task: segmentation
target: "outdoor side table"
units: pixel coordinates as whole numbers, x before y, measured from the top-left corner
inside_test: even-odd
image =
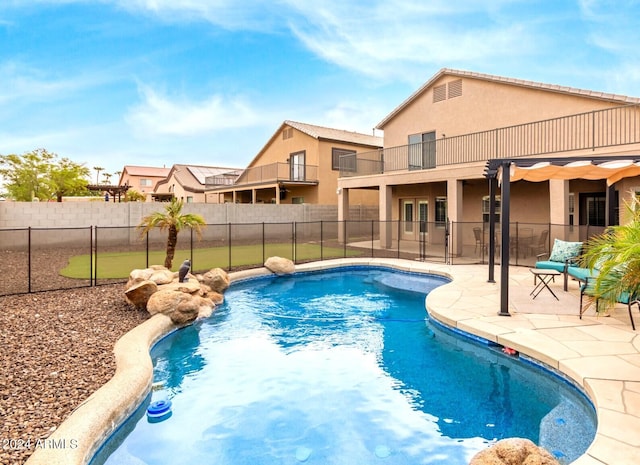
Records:
[[[557,296],[549,286],[549,282],[553,281],[556,276],[560,276],[562,273],[559,271],[551,269],[543,269],[531,268],[530,271],[534,276],[534,280],[535,286],[531,293],[533,300],[539,295],[541,291],[545,288],[558,300],[559,300]]]

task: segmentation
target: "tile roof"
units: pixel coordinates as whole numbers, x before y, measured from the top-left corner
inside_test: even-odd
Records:
[[[123,169],[123,174],[125,170],[129,175],[136,176],[162,177],[166,177],[170,172],[170,168],[160,167],[137,166],[133,165],[125,165]]]
[[[364,145],[369,145],[373,147],[383,147],[383,141],[382,137],[344,130],[325,127],[288,120],[283,123],[288,125],[308,135],[317,139],[322,139],[354,143]]]
[[[619,105],[640,103],[640,98],[610,93],[582,89],[533,81],[499,76],[469,71],[459,70],[447,68],[441,68],[437,73],[384,118],[381,122],[376,125],[376,128],[381,129],[410,103],[431,87],[432,84],[445,75],[456,76],[502,83],[506,84],[567,94],[589,98],[608,101]]]

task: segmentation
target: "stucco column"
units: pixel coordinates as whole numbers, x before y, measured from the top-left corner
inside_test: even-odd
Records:
[[[461,256],[463,249],[463,231],[459,226],[463,220],[463,181],[456,179],[449,179],[447,182],[447,217],[451,224],[451,229],[449,239],[450,249],[452,256]]]
[[[569,180],[549,179],[549,191],[550,213],[549,220],[551,224],[564,225],[569,225]],[[564,236],[569,234],[568,228],[555,228],[557,231],[550,231],[550,236],[565,240],[570,238]],[[574,216],[574,220],[577,226],[577,216]]]
[[[254,204],[256,203],[256,190],[255,188],[251,190],[252,194],[252,199],[251,203]]]
[[[349,189],[342,188],[338,188],[337,192],[338,196],[338,239],[339,243],[344,243],[345,238],[344,235],[345,230],[343,222],[349,221]]]
[[[380,185],[379,190],[379,215],[380,225],[379,229],[380,241],[380,246],[384,249],[392,247],[393,232],[392,223],[392,187],[387,185]]]

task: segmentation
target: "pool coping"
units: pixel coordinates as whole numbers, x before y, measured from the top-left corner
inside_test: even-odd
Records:
[[[620,325],[610,325],[605,319],[587,318],[580,320],[575,316],[553,318],[543,315],[516,313],[509,319],[499,315],[499,284],[486,282],[487,267],[480,265],[452,265],[396,259],[379,259],[346,258],[296,265],[295,272],[316,271],[356,265],[380,266],[407,272],[426,273],[449,277],[452,281],[432,291],[425,302],[429,315],[444,325],[514,349],[559,371],[583,389],[594,404],[598,420],[596,438],[585,454],[572,463],[578,465],[640,463],[640,406],[640,340],[637,333]],[[75,409],[47,439],[52,444],[66,447],[38,448],[27,460],[26,465],[85,465],[90,461],[106,439],[137,409],[150,392],[153,374],[150,350],[159,339],[179,328],[165,315],[155,315],[120,338],[115,345],[116,371],[113,377]],[[615,344],[621,339],[626,342],[623,355],[614,353],[585,355],[576,350],[570,350],[560,338],[569,330],[586,332],[596,342]],[[264,267],[229,273],[231,282],[273,274]]]

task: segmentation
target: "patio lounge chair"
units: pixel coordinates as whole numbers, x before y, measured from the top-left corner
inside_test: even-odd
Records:
[[[632,292],[624,291],[617,298],[617,302],[627,306],[629,316],[632,328],[635,332],[635,325],[632,313],[632,307],[635,303],[638,307],[639,312],[640,310],[640,291],[638,290]],[[592,276],[586,276],[580,288],[580,311],[579,316],[581,320],[583,314],[586,309],[583,305],[583,297],[586,295],[592,295],[593,283],[597,274],[596,270]],[[598,301],[596,301],[596,312],[598,312]]]
[[[574,263],[576,259],[581,253],[583,242],[569,242],[557,239],[555,239],[551,254],[543,253],[536,256],[537,260],[534,268],[543,269],[551,269],[559,271],[564,274],[564,290],[567,291],[568,287],[568,277],[567,270],[570,264]],[[548,259],[546,261],[541,259],[548,255]]]

